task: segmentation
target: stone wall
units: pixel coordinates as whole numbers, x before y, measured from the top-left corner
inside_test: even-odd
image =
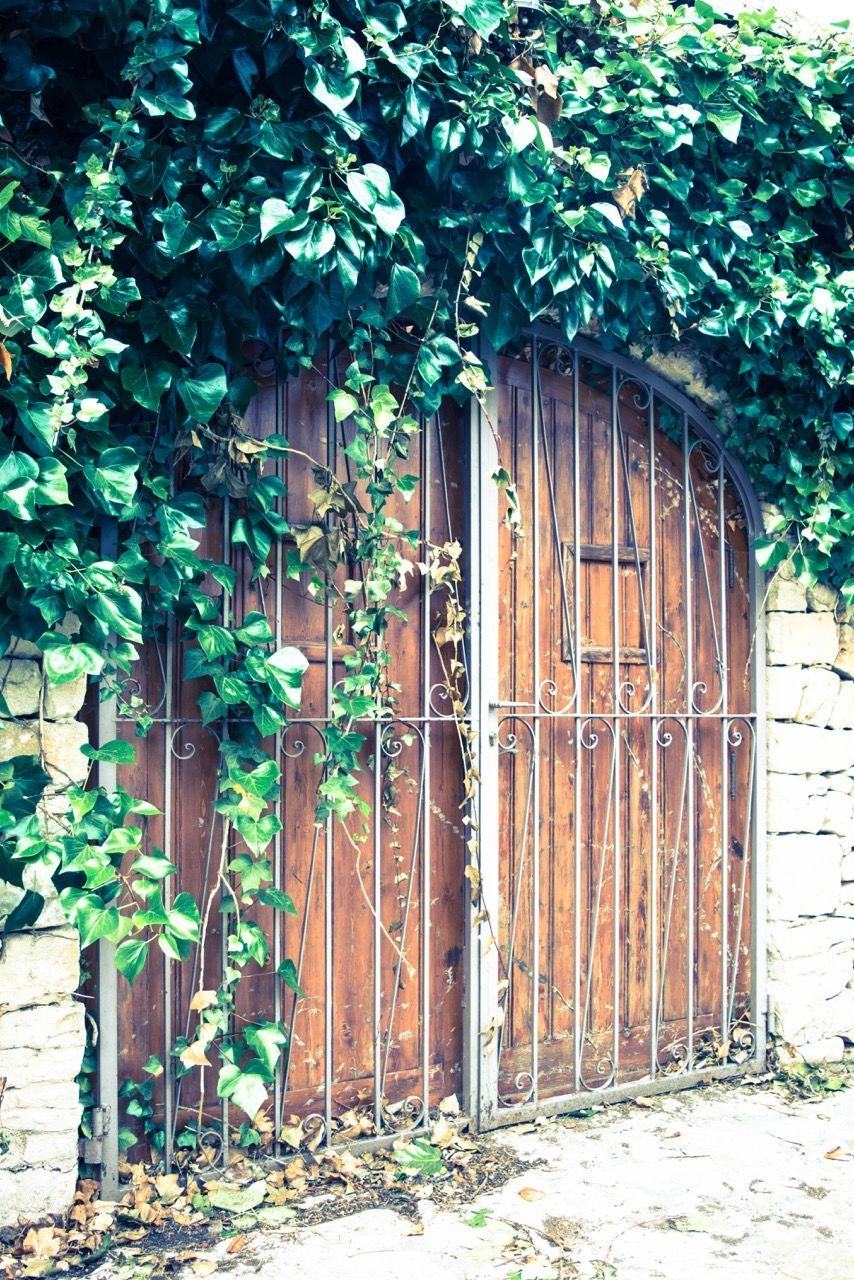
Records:
[[[67,924],[57,901],[48,894],[49,878],[35,874],[27,883],[47,894],[46,906],[35,928],[0,937],[0,1086],[0,1165],[0,1227],[14,1225],[20,1216],[36,1219],[49,1213],[64,1213],[73,1197],[77,1175],[78,1127],[81,1116],[76,1081],[85,1045],[84,1007],[74,996],[79,984],[79,952],[77,934]],[[85,696],[85,680],[54,688],[43,687],[40,653],[35,647],[18,640],[0,662],[0,688],[13,719],[0,719],[0,760],[43,751],[45,768],[51,773],[52,785],[44,800],[45,822],[63,805],[62,792],[69,784],[85,780],[88,764],[79,749],[87,739],[86,727],[75,719]],[[21,891],[0,883],[0,925],[21,896]]]
[[[768,755],[767,800],[768,922],[768,987],[771,1004],[771,1028],[809,1059],[838,1058],[854,1035],[854,615],[845,612],[836,593],[823,585],[806,591],[784,568],[771,582],[766,601]]]

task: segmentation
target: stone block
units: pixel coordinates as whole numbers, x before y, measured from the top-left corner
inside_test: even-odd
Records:
[[[39,742],[37,728],[35,723],[18,723],[11,721],[0,720],[0,761],[6,761],[18,755],[39,755]]]
[[[766,670],[766,713],[769,718],[783,720],[794,720],[800,707],[804,685],[804,669],[800,666],[782,666],[774,667],[768,666]]]
[[[791,723],[772,723],[768,727],[768,742],[767,763],[770,771],[782,773],[825,773],[846,772],[854,763],[854,731]],[[812,615],[818,617],[826,615]]]
[[[829,1000],[817,1001],[811,997],[809,990],[775,990],[772,995],[778,1030],[785,1039],[797,1046],[839,1036],[850,1040],[854,1035],[854,990],[848,988]]]
[[[37,1221],[50,1214],[66,1212],[73,1198],[78,1175],[76,1145],[73,1159],[65,1152],[65,1163],[38,1165],[24,1170],[7,1170],[0,1167],[0,1226],[14,1227],[20,1219]]]
[[[811,794],[806,775],[792,775],[769,773],[767,777],[767,830],[773,833],[816,833],[820,828],[824,810],[823,800]]]
[[[796,580],[784,577],[781,573],[777,573],[772,579],[767,591],[765,608],[769,613],[777,611],[794,612],[805,612],[808,606],[806,589]]]
[[[839,650],[839,640],[836,623],[832,615],[828,613],[773,613],[768,616],[766,624],[767,659],[771,665],[820,664],[834,664]]]
[[[843,1060],[845,1049],[845,1042],[841,1036],[835,1036],[812,1042],[808,1042],[800,1046],[800,1055],[808,1064],[812,1065],[827,1062],[839,1062]]]
[[[78,679],[61,685],[46,685],[45,696],[45,714],[48,719],[57,719],[70,718],[76,716],[83,706],[87,690],[87,678],[83,676]]]
[[[823,612],[828,611],[835,614],[839,600],[838,591],[824,584],[819,583],[807,589],[806,593],[808,610],[815,612]]]
[[[829,726],[836,728],[849,729],[854,729],[854,680],[842,680],[837,698],[828,721]]]
[[[79,945],[77,932],[66,925],[65,929],[23,931],[0,938],[0,1008],[5,1009],[48,1002],[56,1002],[56,995],[73,995],[79,984]]]
[[[845,855],[842,860],[841,867],[841,875],[843,882],[848,881],[854,881],[854,851]]]
[[[824,800],[824,813],[821,824],[820,830],[840,836],[846,848],[850,847],[854,833],[854,803],[848,794],[830,790]]]
[[[42,685],[42,673],[40,664],[33,660],[15,658],[0,661],[0,692],[5,699],[11,717],[32,717],[38,714]]]
[[[85,725],[76,720],[51,723],[46,723],[44,727],[44,747],[46,766],[54,779],[59,785],[80,784],[84,783],[89,771],[90,763],[81,753],[81,747],[88,742],[88,732]]]
[[[845,773],[854,763],[854,731],[837,728],[819,728],[814,724],[786,724],[770,723],[768,727],[768,767],[774,773]]]
[[[832,660],[832,664],[839,674],[849,679],[854,679],[854,623],[842,624],[838,629],[838,647],[836,655]]]
[[[7,1087],[3,1097],[3,1123],[6,1130],[21,1133],[55,1133],[64,1132],[78,1125],[80,1116],[79,1089],[74,1080],[65,1084],[46,1083],[37,1087],[16,1089]]]
[[[776,959],[783,962],[794,961],[828,952],[832,949],[854,944],[854,920],[835,916],[822,916],[793,923],[788,921],[770,921],[768,928],[768,946],[769,960]]]
[[[773,918],[794,920],[801,916],[819,916],[833,912],[840,900],[842,847],[838,838],[831,835],[811,835],[783,834],[769,836],[767,842],[769,913]]]
[[[822,727],[827,725],[837,699],[841,683],[840,677],[833,671],[819,667],[813,667],[804,672],[803,690],[796,716],[797,721]]]
[[[82,1058],[82,1045],[76,1042],[57,1045],[50,1043],[38,1049],[14,1048],[0,1050],[0,1064],[8,1082],[28,1091],[37,1086],[62,1084],[75,1079],[79,1071]]]
[[[18,637],[11,637],[7,647],[5,656],[10,657],[25,658],[23,657],[34,658],[41,661],[42,657],[42,652],[38,647],[35,642]]]
[[[793,958],[783,958],[773,955],[769,955],[768,976],[769,987],[775,992],[780,991],[808,993],[813,1001],[829,1000],[845,990],[854,970],[854,949],[849,943],[820,954]]]
[[[84,1039],[84,1009],[80,1002],[65,997],[60,1004],[40,1004],[15,1008],[0,1006],[0,1062],[5,1051],[38,1050],[44,1045],[50,1044],[55,1048],[65,1049],[79,1046],[82,1054]]]

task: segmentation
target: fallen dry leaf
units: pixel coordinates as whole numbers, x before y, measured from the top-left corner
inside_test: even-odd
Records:
[[[12,370],[12,358],[4,343],[0,341],[0,366],[5,374],[8,382],[11,382]]]
[[[216,1261],[212,1259],[199,1259],[191,1264],[191,1268],[195,1275],[202,1276],[208,1276],[214,1273],[218,1269],[218,1265]]]
[[[529,1187],[524,1187],[519,1192],[519,1197],[528,1202],[533,1202],[538,1201],[544,1198],[545,1193],[535,1188]]]
[[[246,1235],[240,1234],[231,1239],[226,1248],[226,1252],[233,1255],[241,1252],[247,1243]]]

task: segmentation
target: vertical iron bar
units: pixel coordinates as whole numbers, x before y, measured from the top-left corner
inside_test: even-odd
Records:
[[[721,1043],[725,1044],[729,1036],[729,1019],[727,1015],[727,979],[729,936],[728,920],[729,910],[729,801],[728,768],[729,760],[727,716],[729,710],[727,593],[728,585],[725,509],[725,476],[723,453],[718,455],[718,532],[721,653],[722,715],[720,722],[720,750],[721,858],[721,924],[720,937],[721,967]]]
[[[283,890],[284,874],[283,860],[284,846],[282,831],[284,816],[283,734],[279,729],[275,736],[275,760],[281,771],[273,810],[279,826],[274,836],[273,849],[273,884],[277,891]],[[283,960],[283,945],[284,915],[280,918],[275,909],[272,913],[273,943],[273,1020],[280,1029],[283,1023],[283,1001],[282,980],[278,972]],[[281,537],[277,537],[275,551],[274,629],[276,649],[281,649],[283,640],[283,549]],[[274,1087],[274,1119],[273,1150],[277,1156],[281,1151],[280,1134],[283,1121],[284,1099],[285,1058],[281,1052],[277,1060]],[[276,435],[281,435],[285,390],[277,368],[274,397]],[[278,478],[284,484],[285,460],[279,455],[276,460],[275,471]],[[276,499],[276,510],[281,518],[285,517],[285,498],[280,494]],[[289,1043],[283,1050],[289,1064],[291,1054],[291,1047]],[[310,905],[306,899],[303,909],[306,914]],[[291,1019],[291,1032],[295,1022]]]
[[[582,749],[580,740],[583,722],[581,701],[582,659],[581,592],[580,572],[581,520],[580,511],[581,497],[580,456],[581,436],[579,418],[579,354],[575,352],[572,365],[573,394],[573,620],[576,673],[574,737],[573,826],[573,874],[574,878],[573,943],[573,1014],[574,1090],[580,1090],[581,1058],[582,1048],[580,1031],[581,973],[582,885],[581,876],[581,817],[582,811],[581,774]]]
[[[472,761],[480,780],[469,807],[470,831],[476,850],[466,854],[466,843],[461,841],[461,850],[480,879],[479,902],[466,895],[466,972],[464,1041],[464,1093],[466,1109],[476,1128],[487,1124],[498,1105],[497,1023],[502,1015],[498,999],[498,945],[493,933],[498,927],[500,841],[498,798],[498,753],[495,716],[491,704],[499,692],[498,661],[499,620],[498,603],[498,534],[500,525],[497,487],[491,478],[498,465],[498,448],[491,424],[498,420],[498,396],[493,384],[480,401],[472,400],[469,441],[469,619],[472,734]],[[496,355],[482,340],[479,356],[489,366],[493,383],[499,374]]]
[[[532,936],[532,1023],[531,1068],[533,1086],[532,1101],[538,1102],[540,947],[540,773],[541,721],[538,715],[533,718],[534,739],[533,746],[533,785]],[[532,543],[533,685],[532,700],[535,710],[539,709],[540,687],[540,644],[539,521],[540,517],[539,496],[539,352],[537,338],[532,341],[532,512]]]
[[[622,720],[621,716],[620,617],[619,529],[618,468],[619,436],[621,426],[619,418],[617,368],[612,365],[611,376],[611,486],[612,562],[612,617],[614,728],[614,777],[613,800],[614,807],[613,842],[613,1030],[612,1053],[614,1084],[618,1082],[621,1016],[620,1010],[621,918],[620,884],[621,860],[621,750]]]
[[[752,832],[753,856],[750,867],[751,929],[750,961],[751,1025],[755,1036],[754,1063],[759,1069],[765,1069],[768,1028],[767,967],[766,931],[767,922],[766,786],[765,711],[765,632],[764,611],[759,611],[759,592],[764,590],[764,575],[758,569],[755,556],[748,552],[749,594],[748,618],[753,629],[753,655],[750,675],[751,705],[755,738],[754,745]],[[754,503],[753,509],[746,503],[749,534],[755,535],[761,527]]]
[[[223,1168],[228,1168],[230,1148],[229,1117],[229,1100],[223,1097],[221,1106]],[[231,524],[230,499],[227,495],[223,500],[223,561],[231,564],[230,528]],[[229,914],[223,913],[221,917],[222,922],[221,943],[221,981],[224,981],[226,968],[228,963]],[[224,871],[227,863],[228,823],[223,815],[222,822],[222,837],[220,865]],[[231,598],[225,587],[223,593],[223,626],[228,630],[231,620]],[[229,1039],[232,1022],[231,1015],[227,1013],[224,1039]],[[223,729],[224,737],[228,737],[228,722],[226,718]],[[202,973],[203,978],[204,957],[201,957]],[[201,1142],[201,1135],[197,1134],[197,1142]]]
[[[658,1068],[658,1009],[657,1005],[658,965],[658,838],[659,824],[658,801],[658,739],[659,723],[657,718],[660,688],[657,645],[658,625],[657,539],[656,508],[655,393],[650,387],[649,400],[649,544],[650,550],[649,573],[650,624],[649,629],[649,662],[652,675],[652,693],[650,731],[650,902],[649,925],[650,1011],[650,1075],[654,1079]]]
[[[381,755],[383,747],[381,722],[377,719],[374,729],[374,787],[373,810],[373,1001],[374,1049],[373,1084],[374,1127],[377,1134],[383,1130],[381,1079],[381,1006],[382,993],[381,972],[381,911],[382,907],[381,890],[381,865],[382,843],[381,821],[382,803],[382,770]]]
[[[324,880],[324,1130],[327,1149],[332,1145],[333,1036],[333,950],[334,946],[333,917],[334,834],[331,815],[325,819]],[[334,678],[334,621],[332,600],[327,598],[325,617],[324,657],[325,665],[325,722],[328,729],[331,722]],[[336,433],[333,405],[327,401],[326,435],[327,467],[334,472],[336,465]],[[331,337],[327,344],[327,379],[334,386],[336,371]]]
[[[422,1086],[425,1124],[429,1120],[430,1098],[430,1052],[431,876],[430,805],[431,765],[431,620],[429,575],[424,574],[422,585],[422,677],[423,753],[422,788],[419,798],[422,817],[421,924],[422,946],[421,958],[422,1042]],[[423,436],[422,497],[422,527],[425,540],[432,541],[432,476],[431,457],[434,434],[434,419],[430,417],[425,424]],[[440,408],[436,414],[436,422],[441,412]]]
[[[173,790],[171,736],[174,707],[174,619],[171,613],[166,616],[165,699],[164,714],[165,718],[163,752],[164,761],[163,852],[172,861],[172,794]],[[172,1059],[173,1033],[173,959],[164,953],[163,958],[164,990],[163,1019],[164,1155],[165,1168],[168,1173],[172,1167],[174,1122],[173,1096],[174,1078]],[[163,898],[166,912],[171,908],[172,892],[170,877],[163,881]]]
[[[105,1199],[118,1199],[121,1193],[119,1182],[119,1092],[118,1077],[119,1067],[117,971],[115,963],[115,944],[101,938],[97,945],[98,975],[97,1007],[98,1011],[98,1103],[107,1112],[104,1137],[102,1141],[101,1196]],[[98,702],[98,741],[100,745],[117,738],[117,704],[114,696]],[[114,520],[104,521],[101,534],[102,556],[113,562],[117,556],[117,526]],[[98,764],[98,784],[108,792],[115,791],[117,766],[103,761]]]
[[[692,714],[694,681],[694,644],[692,571],[693,565],[693,542],[691,522],[691,468],[689,423],[687,413],[683,413],[682,450],[684,525],[686,648],[685,673],[687,780],[686,856],[687,929],[686,948],[687,984],[686,997],[687,1047],[686,1069],[691,1070],[693,1059],[694,1011],[695,923],[695,823],[696,819],[694,722]]]

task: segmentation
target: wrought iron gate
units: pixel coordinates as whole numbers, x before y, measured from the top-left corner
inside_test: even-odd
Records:
[[[486,938],[472,952],[471,986],[480,993],[478,1075],[471,1083],[483,1128],[639,1093],[659,1092],[764,1063],[762,951],[762,754],[759,680],[762,656],[751,540],[758,512],[748,483],[694,405],[642,365],[618,359],[583,341],[568,346],[548,330],[535,330],[499,365],[486,415],[500,430],[477,430],[479,581],[474,667],[481,738],[481,844]],[[501,529],[496,494],[487,477],[502,464],[519,489],[523,536]]]
[[[288,573],[288,547],[278,544],[265,579],[254,582],[238,553],[238,590],[224,605],[231,625],[256,608],[268,614],[278,642],[298,645],[309,659],[302,709],[277,739],[282,784],[272,859],[274,882],[298,903],[297,921],[257,907],[253,916],[270,941],[270,962],[242,982],[235,1017],[282,1022],[291,1039],[270,1096],[273,1132],[297,1115],[322,1143],[381,1140],[427,1126],[430,1106],[453,1091],[482,1128],[632,1093],[667,1089],[762,1062],[762,779],[758,681],[762,652],[749,543],[756,514],[749,487],[693,404],[639,366],[537,330],[514,353],[495,362],[495,389],[467,421],[452,404],[427,424],[408,468],[419,480],[400,521],[434,544],[462,540],[470,631],[465,678],[481,786],[466,803],[458,736],[433,635],[437,605],[428,576],[411,574],[392,641],[400,693],[395,721],[362,723],[364,794],[373,807],[369,840],[359,853],[332,822],[314,823],[318,747],[349,641],[338,616]],[[155,721],[135,766],[119,770],[122,783],[164,810],[147,834],[178,866],[175,889],[205,894],[224,855],[221,823],[211,808],[218,752],[183,673],[180,637],[171,626],[148,649],[137,678]],[[116,979],[103,943],[99,963],[100,1095],[112,1118],[101,1148],[107,1186],[117,1180],[119,1080],[139,1078],[152,1053],[163,1065],[151,1098],[167,1164],[198,1100],[195,1083],[176,1069],[176,1045],[186,1033],[200,957],[181,965],[155,954],[133,988]],[[348,428],[329,413],[326,368],[282,384],[260,369],[266,385],[253,404],[252,432],[285,435],[295,450],[318,454],[346,483]],[[287,491],[275,508],[293,527],[312,520],[312,469],[295,454],[275,466]],[[501,525],[494,472],[500,456],[519,488],[524,528],[520,538]],[[202,552],[219,561],[240,504],[212,504]],[[236,1120],[225,1103],[206,1109],[205,1122],[225,1152]],[[133,733],[104,702],[99,731],[103,740]],[[214,987],[228,955],[226,917],[217,924],[221,953],[203,983]],[[301,994],[289,990],[275,972],[286,955],[294,960]],[[482,893],[473,903],[464,867],[473,856]]]

